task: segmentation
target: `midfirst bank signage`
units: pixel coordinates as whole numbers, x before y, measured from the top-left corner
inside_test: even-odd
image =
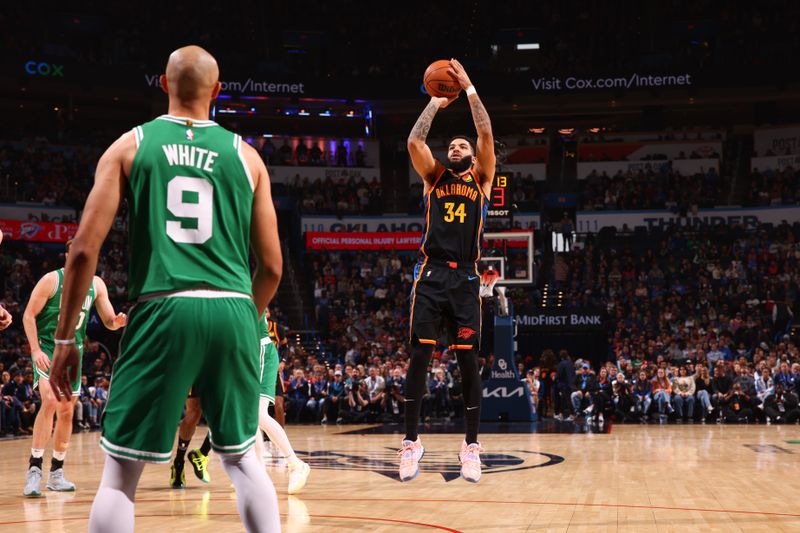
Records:
[[[603,328],[603,316],[600,311],[581,309],[583,310],[552,310],[544,311],[534,314],[516,315],[516,324],[518,329],[524,331],[560,331],[598,330]]]

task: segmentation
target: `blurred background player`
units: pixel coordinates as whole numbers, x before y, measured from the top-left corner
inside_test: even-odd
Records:
[[[418,119],[408,138],[408,151],[415,169],[424,182],[425,223],[419,261],[415,267],[411,301],[410,332],[410,362],[407,375],[405,407],[406,436],[402,443],[399,473],[401,481],[413,479],[419,472],[418,462],[425,452],[418,435],[419,416],[426,385],[426,371],[443,326],[446,330],[449,348],[455,351],[463,381],[466,433],[459,455],[462,478],[475,483],[481,476],[478,435],[482,391],[478,363],[478,354],[481,332],[480,282],[476,264],[480,256],[483,229],[495,172],[494,141],[489,117],[462,65],[453,58],[449,72],[466,92],[478,136],[477,146],[466,136],[457,136],[451,139],[448,147],[446,167],[435,159],[426,141],[433,119],[437,112],[452,103],[453,99],[433,97]]]
[[[186,484],[184,468],[188,447],[202,416],[202,409],[200,399],[191,390],[186,400],[183,417],[178,429],[178,444],[175,458],[171,467],[170,476],[170,487],[176,489],[185,488]],[[200,448],[189,451],[188,458],[197,478],[204,483],[209,483],[211,479],[208,467],[208,456],[211,450],[210,435],[207,434]]]
[[[256,323],[277,290],[282,270],[282,258],[268,173],[258,153],[235,134],[208,120],[210,105],[221,89],[217,61],[201,47],[189,46],[173,51],[159,82],[169,97],[169,113],[135,128],[112,144],[100,159],[65,272],[64,288],[51,373],[54,390],[70,397],[69,368],[80,361],[73,333],[81,305],[97,263],[98,253],[124,197],[128,199],[130,247],[138,252],[131,257],[128,280],[128,298],[137,301],[121,344],[121,353],[113,369],[114,381],[108,400],[100,445],[107,454],[102,479],[91,511],[89,529],[93,532],[127,532],[134,531],[135,493],[145,462],[169,463],[175,431],[189,389],[196,387],[211,435],[211,443],[236,489],[238,512],[247,531],[280,531],[280,520],[275,489],[252,449],[258,425],[259,368],[254,353],[260,339]],[[251,246],[256,260],[255,273],[251,276],[249,258]]]
[[[80,312],[75,330],[75,338],[80,355],[76,376],[71,383],[71,390],[74,395],[71,401],[54,395],[49,382],[49,371],[54,349],[53,337],[58,318],[64,278],[64,268],[44,274],[33,290],[23,316],[24,329],[31,348],[31,356],[35,364],[34,384],[39,388],[42,402],[41,409],[34,423],[31,453],[23,495],[36,498],[41,495],[40,488],[44,450],[53,433],[53,450],[50,472],[46,487],[54,491],[75,491],[75,484],[64,479],[63,466],[72,431],[72,421],[74,409],[80,387],[83,344],[92,304],[96,308],[105,327],[113,331],[125,326],[128,317],[123,313],[116,314],[109,299],[107,287],[101,278],[94,276],[88,293],[81,304]],[[66,256],[69,256],[71,241],[66,242]],[[55,432],[53,432],[53,415],[56,415]]]
[[[289,471],[289,482],[287,491],[290,495],[299,492],[305,485],[310,473],[309,465],[297,458],[283,427],[269,415],[269,406],[275,399],[276,384],[275,377],[278,373],[279,356],[276,346],[272,341],[269,332],[269,311],[258,323],[261,337],[260,345],[261,385],[259,397],[259,431],[256,438],[258,456],[263,457],[263,443],[260,431],[264,431],[272,442],[276,445],[286,459]]]
[[[280,359],[288,343],[286,336],[286,327],[279,324],[271,319],[270,311],[267,308],[266,315],[269,337],[276,348]],[[285,393],[283,380],[279,371],[276,374],[275,397],[274,405],[275,419],[282,427],[285,427],[285,410],[284,397]]]

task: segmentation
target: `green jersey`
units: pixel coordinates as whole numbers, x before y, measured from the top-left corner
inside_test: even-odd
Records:
[[[129,208],[129,298],[134,299],[146,294],[193,289],[208,288],[251,294],[249,259],[250,225],[253,201],[254,183],[243,156],[241,137],[208,120],[196,120],[164,115],[133,129],[137,147],[128,183],[127,197]]]
[[[36,322],[39,341],[43,351],[51,355],[54,349],[54,337],[59,315],[64,275],[64,268],[55,271],[57,278],[57,285],[56,290],[48,299],[43,308],[36,318]],[[75,332],[76,345],[82,350],[90,311],[95,302],[96,294],[93,280],[87,295],[82,304]]]

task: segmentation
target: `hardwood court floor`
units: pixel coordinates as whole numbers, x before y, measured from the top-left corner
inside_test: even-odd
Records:
[[[645,532],[696,531],[800,531],[800,444],[787,442],[800,440],[799,426],[615,426],[610,434],[484,434],[484,477],[478,485],[457,478],[457,451],[462,437],[457,434],[423,434],[426,452],[420,477],[404,485],[395,479],[397,435],[352,434],[353,427],[289,427],[289,434],[299,455],[313,465],[307,487],[296,497],[286,497],[286,467],[271,465],[268,469],[278,492],[284,532],[381,531],[385,532],[438,531],[490,532],[553,531],[586,532],[611,531]],[[0,531],[58,532],[86,531],[88,515],[104,457],[97,445],[98,433],[75,434],[67,459],[66,476],[79,485],[76,494],[47,493],[40,499],[24,499],[21,494],[31,439],[0,440]],[[146,466],[137,497],[137,531],[162,532],[242,531],[236,512],[234,495],[217,459],[211,464],[212,483],[204,486],[189,472],[187,490],[168,490],[169,466]],[[198,446],[206,431],[200,428],[192,444]],[[48,471],[50,451],[44,459]]]

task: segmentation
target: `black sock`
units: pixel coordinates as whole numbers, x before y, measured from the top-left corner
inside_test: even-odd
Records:
[[[180,464],[184,463],[184,458],[191,440],[184,440],[179,438],[178,443],[178,447],[176,452],[176,456],[174,462],[176,464]]]
[[[63,460],[58,460],[52,457],[51,462],[51,466],[50,471],[52,472],[59,469],[63,468],[64,462]]]
[[[43,463],[43,457],[36,458],[32,456],[31,455],[29,462],[29,468],[36,467],[40,468],[41,470]]]
[[[206,456],[209,455],[211,449],[210,438],[210,434],[207,434],[200,448],[201,453]]]
[[[415,340],[410,347],[410,361],[407,373],[406,382],[405,414],[406,440],[415,441],[418,437],[418,427],[422,401],[427,387],[427,368],[431,358],[434,346],[427,344],[422,344]]]
[[[478,367],[478,359],[476,349],[470,350],[456,350],[456,355],[458,363],[462,376],[466,429],[465,440],[467,444],[477,443],[480,418],[482,394],[482,388],[480,374]]]

